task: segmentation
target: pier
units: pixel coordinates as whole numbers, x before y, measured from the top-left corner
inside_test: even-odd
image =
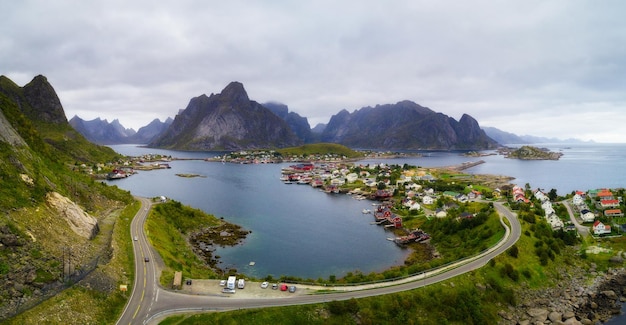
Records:
[[[460,171],[485,163],[485,161],[484,160],[480,160],[478,161],[472,161],[464,162],[460,164],[446,167],[448,169],[459,171]]]

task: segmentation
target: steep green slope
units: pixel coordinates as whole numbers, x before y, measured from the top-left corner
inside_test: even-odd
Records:
[[[117,160],[120,156],[109,148],[91,144],[69,126],[56,96],[46,97],[46,92],[37,92],[37,87],[50,87],[44,77],[38,76],[31,82],[29,92],[26,86],[21,88],[5,77],[0,77],[0,190],[0,278],[0,321],[20,313],[44,300],[57,294],[70,285],[80,280],[89,282],[91,277],[98,277],[97,281],[88,285],[98,294],[117,296],[113,290],[119,281],[127,281],[122,274],[128,265],[119,265],[118,271],[108,274],[103,273],[106,264],[117,257],[113,233],[119,230],[117,217],[124,207],[133,201],[129,193],[97,182],[86,173],[75,167],[78,163],[92,166]],[[76,224],[76,220],[86,222],[96,222],[84,233],[86,225]],[[56,100],[60,106],[46,106]],[[111,305],[119,309],[119,303]],[[70,219],[77,216],[84,219]]]

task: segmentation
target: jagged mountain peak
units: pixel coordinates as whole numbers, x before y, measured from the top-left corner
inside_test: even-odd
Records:
[[[63,124],[68,123],[66,116],[60,101],[54,89],[45,76],[39,75],[23,87],[23,93],[31,109],[25,109],[24,113],[31,119],[56,124]]]
[[[235,102],[240,104],[249,102],[250,100],[246,91],[242,83],[235,81],[233,81],[224,88],[220,94],[222,96],[230,99]]]
[[[242,84],[238,82],[231,82],[221,93],[209,96],[201,96],[191,99],[186,109],[179,113],[166,131],[156,139],[150,143],[150,146],[157,147],[188,150],[227,150],[284,147],[297,145],[301,142],[291,129],[287,123],[267,108],[256,102],[250,100]]]
[[[496,142],[487,137],[472,117],[465,114],[459,122],[444,114],[435,112],[430,109],[407,100],[392,104],[378,105],[374,107],[365,107],[350,113],[346,110],[341,111],[332,117],[321,136],[322,141],[339,143],[350,147],[384,149],[484,149],[496,147]]]

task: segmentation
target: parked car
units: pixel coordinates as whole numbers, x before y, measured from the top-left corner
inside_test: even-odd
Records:
[[[225,288],[223,288],[222,291],[222,293],[234,294],[236,292],[235,289]]]
[[[274,283],[273,285],[272,283],[272,288],[273,290],[277,290],[278,288],[278,284]]]
[[[191,279],[187,279],[186,281],[186,285],[191,285],[192,284],[192,280]]]
[[[261,287],[261,288],[265,289],[268,288],[269,284],[268,282],[262,282]]]
[[[290,293],[294,293],[296,290],[296,286],[292,286],[294,285],[290,286],[289,286],[288,290]]]
[[[280,290],[283,291],[287,291],[288,289],[287,285],[285,284],[283,284],[280,286]]]
[[[219,285],[221,286],[225,286],[226,284],[226,280],[220,280]]]

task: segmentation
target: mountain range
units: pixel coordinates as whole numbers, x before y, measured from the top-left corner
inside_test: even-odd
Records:
[[[218,94],[202,95],[192,98],[185,109],[179,111],[175,118],[161,122],[157,119],[136,131],[124,128],[117,119],[111,122],[99,119],[85,121],[75,116],[69,121],[73,127],[91,141],[100,144],[138,143],[158,148],[199,151],[277,148],[320,142],[338,143],[353,148],[415,150],[420,149],[443,150],[482,150],[495,148],[502,144],[521,144],[555,142],[560,140],[529,136],[519,136],[491,127],[481,128],[476,120],[468,114],[464,114],[459,121],[441,113],[407,100],[392,104],[369,106],[349,112],[345,109],[332,116],[328,124],[319,124],[311,129],[307,118],[290,111],[287,105],[275,102],[259,103],[249,99],[243,85],[238,82],[232,82]],[[568,138],[569,143],[576,141]]]

